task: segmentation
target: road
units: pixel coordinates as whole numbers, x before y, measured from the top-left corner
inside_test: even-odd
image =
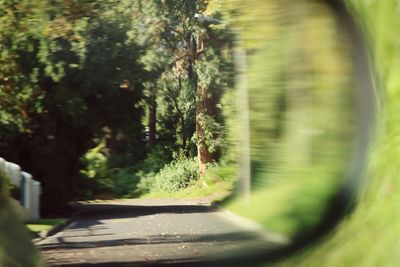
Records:
[[[207,204],[198,201],[146,200],[130,201],[80,205],[80,213],[66,228],[54,235],[36,242],[47,266],[134,266],[166,264],[180,266],[188,266],[211,261],[217,258],[235,255],[239,252],[272,248],[281,245],[285,240],[275,234],[268,234],[256,225],[227,212],[214,209]]]

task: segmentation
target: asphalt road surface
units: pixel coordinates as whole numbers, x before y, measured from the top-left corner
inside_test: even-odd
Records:
[[[255,224],[227,212],[214,209],[208,205],[197,201],[146,200],[126,201],[96,204],[83,204],[79,206],[80,212],[66,228],[54,235],[35,242],[42,252],[43,258],[47,266],[133,266],[162,265],[187,266],[205,264],[209,267],[215,259],[234,256],[246,251],[274,248],[281,245],[286,241],[279,236],[267,233]]]

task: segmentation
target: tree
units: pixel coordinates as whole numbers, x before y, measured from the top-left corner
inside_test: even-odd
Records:
[[[207,11],[208,5],[212,3],[214,8],[208,10],[218,17],[220,12],[215,6],[215,2],[201,1],[149,1],[142,5],[146,5],[143,16],[147,18],[148,25],[140,25],[145,29],[146,40],[151,43],[149,47],[158,52],[164,51],[163,57],[153,57],[153,61],[148,62],[150,66],[156,62],[164,62],[157,68],[162,87],[158,92],[165,92],[172,103],[179,120],[182,144],[186,147],[188,140],[194,141],[197,146],[197,152],[201,177],[205,176],[206,165],[218,159],[218,148],[221,142],[221,119],[216,106],[224,88],[227,84],[226,75],[229,56],[224,58],[222,51],[229,47],[233,35],[224,29],[224,25],[217,27],[206,25],[196,19],[196,14]],[[187,103],[179,103],[179,99],[184,95],[192,97],[192,99],[186,99]],[[194,139],[190,138],[194,133]],[[195,124],[189,121],[194,120]]]
[[[133,37],[128,35],[132,22],[117,15],[117,5],[106,2],[90,1],[80,4],[73,1],[54,2],[43,8],[44,3],[32,4],[21,1],[4,9],[3,13],[7,15],[1,19],[8,23],[4,25],[2,42],[4,61],[10,61],[11,65],[1,70],[2,79],[1,92],[4,96],[1,101],[2,106],[0,126],[8,134],[2,135],[0,144],[4,157],[17,162],[22,165],[41,181],[44,187],[43,206],[45,213],[61,213],[69,200],[84,197],[89,192],[91,184],[79,173],[84,166],[80,159],[87,151],[106,138],[109,156],[113,158],[114,167],[129,164],[143,157],[143,131],[141,123],[142,109],[138,104],[142,97],[142,85],[145,72],[138,60],[143,50]],[[18,34],[14,33],[17,26]],[[65,192],[65,188],[72,189]]]
[[[88,0],[79,3],[74,0],[31,3],[24,0],[20,0],[1,7],[0,44],[2,48],[0,72],[0,128],[1,132],[0,147],[4,157],[20,164],[42,182],[44,188],[43,201],[45,213],[63,212],[67,202],[74,199],[94,196],[96,181],[87,175],[84,155],[96,147],[103,147],[99,151],[106,159],[107,169],[114,170],[133,166],[154,149],[165,149],[170,159],[173,153],[190,157],[198,156],[202,177],[208,163],[218,160],[219,149],[222,138],[223,122],[218,106],[224,90],[230,86],[227,81],[231,80],[229,46],[231,37],[226,30],[199,22],[195,17],[196,13],[206,12],[211,2],[207,1],[139,1],[121,1],[117,2]],[[150,146],[146,146],[145,126],[148,126]],[[209,15],[220,16],[217,11]],[[62,194],[66,187],[72,189]]]

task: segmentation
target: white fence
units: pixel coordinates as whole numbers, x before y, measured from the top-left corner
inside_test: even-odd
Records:
[[[10,183],[18,187],[20,191],[20,197],[19,202],[21,206],[25,209],[29,220],[34,220],[40,218],[40,205],[41,183],[33,179],[32,175],[26,172],[22,171],[20,166],[14,163],[8,162],[2,158],[0,158],[0,171],[2,171],[7,175],[10,180]]]

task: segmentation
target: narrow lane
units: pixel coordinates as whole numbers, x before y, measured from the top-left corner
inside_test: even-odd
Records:
[[[258,249],[262,247],[273,247],[278,245],[283,241],[273,235],[267,236],[263,232],[255,227],[241,223],[231,214],[213,209],[206,205],[187,202],[181,203],[165,201],[161,203],[151,203],[131,205],[115,203],[111,204],[99,204],[87,205],[84,213],[80,215],[67,227],[62,231],[53,236],[37,242],[47,266],[90,266],[94,265],[109,266],[133,266],[165,264],[181,264],[182,266],[207,261],[214,257],[224,253],[228,255],[240,251],[248,249]]]

